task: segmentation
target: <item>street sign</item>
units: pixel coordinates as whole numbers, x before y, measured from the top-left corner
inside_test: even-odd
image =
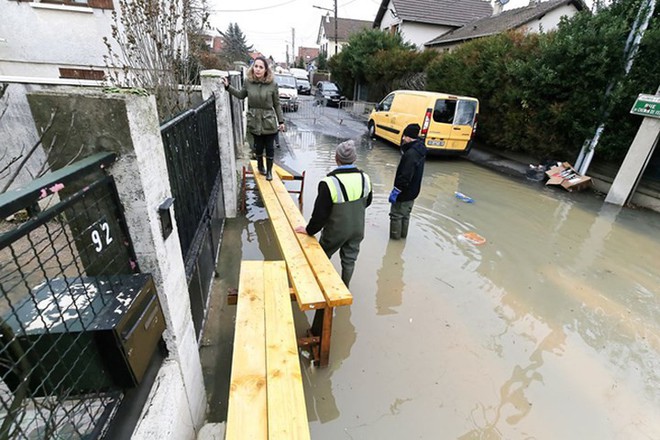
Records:
[[[630,112],[632,114],[644,116],[649,117],[660,118],[660,95],[639,94]]]

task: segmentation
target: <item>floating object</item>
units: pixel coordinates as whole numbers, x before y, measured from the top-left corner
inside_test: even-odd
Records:
[[[480,245],[486,243],[486,239],[478,234],[474,232],[468,232],[461,234],[461,236],[471,243],[476,245]]]
[[[467,203],[473,203],[474,201],[472,198],[460,192],[455,192],[455,197],[460,200]]]

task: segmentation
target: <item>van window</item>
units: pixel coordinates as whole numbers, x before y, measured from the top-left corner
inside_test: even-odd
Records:
[[[455,114],[457,102],[456,100],[444,99],[438,99],[436,101],[433,113],[433,121],[440,123],[453,123],[453,119]]]
[[[472,125],[474,120],[477,104],[475,101],[459,100],[454,121],[454,125]]]
[[[383,99],[379,105],[379,110],[382,111],[389,111],[391,107],[394,98],[394,94],[392,94]]]

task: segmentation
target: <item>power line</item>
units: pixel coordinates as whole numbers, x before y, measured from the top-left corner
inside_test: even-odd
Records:
[[[228,10],[210,9],[210,12],[236,13],[251,12],[266,10],[275,8],[289,4],[297,1],[299,0],[289,0],[289,1],[274,5],[258,8],[249,9],[235,10]]]

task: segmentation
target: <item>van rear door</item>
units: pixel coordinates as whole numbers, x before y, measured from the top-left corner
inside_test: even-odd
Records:
[[[458,97],[449,96],[446,98],[436,100],[433,110],[431,122],[426,139],[426,146],[432,149],[461,151],[466,149],[472,134],[475,117],[477,110],[477,101],[458,98]]]

